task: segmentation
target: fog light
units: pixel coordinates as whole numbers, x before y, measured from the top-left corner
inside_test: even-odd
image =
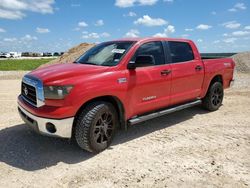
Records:
[[[55,125],[49,122],[47,124],[46,122],[46,127],[47,131],[51,133],[55,133],[56,132],[56,128]]]

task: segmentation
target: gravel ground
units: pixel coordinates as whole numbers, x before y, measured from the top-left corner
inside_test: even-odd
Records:
[[[30,71],[0,71],[0,80],[14,80],[21,79],[24,75],[28,73]]]
[[[198,107],[191,108],[143,123],[129,128],[127,132],[119,131],[111,147],[98,155],[94,155],[81,150],[66,140],[44,137],[33,133],[20,119],[17,112],[16,98],[19,92],[20,79],[0,79],[0,99],[1,103],[0,110],[0,187],[102,187],[203,187],[250,187],[250,85],[250,75],[236,74],[236,82],[234,87],[226,91],[223,105],[218,111],[210,113]]]

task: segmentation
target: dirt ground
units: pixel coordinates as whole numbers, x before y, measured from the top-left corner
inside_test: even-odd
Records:
[[[111,147],[96,156],[82,150],[65,140],[41,136],[34,133],[22,122],[17,113],[16,99],[20,88],[20,79],[0,79],[0,178],[0,187],[119,187],[234,187],[250,187],[250,75],[238,74],[233,88],[226,91],[223,105],[218,111],[210,113],[198,107],[194,107],[140,124],[129,128],[127,132],[119,131]]]

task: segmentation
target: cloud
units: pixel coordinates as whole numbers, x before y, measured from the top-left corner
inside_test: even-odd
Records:
[[[23,37],[15,38],[13,35],[13,38],[2,39],[2,41],[0,41],[0,47],[1,51],[11,51],[26,52],[24,51],[33,52],[61,52],[65,51],[73,46],[74,46],[74,44],[70,38],[58,38],[58,40],[47,43],[49,42],[47,40],[22,40]],[[35,36],[31,36],[29,37],[33,37]],[[26,38],[24,39],[28,38],[24,36]]]
[[[240,27],[241,25],[241,24],[235,21],[229,21],[231,22],[226,22],[221,25],[225,27],[225,28],[232,29],[236,29]]]
[[[125,35],[125,37],[134,38],[139,37],[140,32],[136,29],[132,29],[128,31]]]
[[[185,31],[193,31],[195,29],[190,28],[186,28]]]
[[[99,21],[98,19],[94,25],[97,26],[103,26],[104,25],[104,21],[100,19]]]
[[[37,33],[49,33],[51,31],[47,28],[43,28],[37,27],[36,30]]]
[[[4,38],[3,41],[8,42],[12,42],[17,41],[17,38],[13,37],[14,38]]]
[[[189,37],[189,34],[183,34],[182,33],[181,38],[185,38]]]
[[[0,28],[0,33],[2,33],[6,32],[6,30],[2,28]]]
[[[250,32],[248,31],[236,31],[232,33],[232,36],[236,36],[240,37],[241,36],[245,36],[250,35]]]
[[[92,33],[86,34],[81,37],[84,39],[97,39],[101,37],[96,33],[94,32]]]
[[[104,32],[100,34],[100,36],[106,38],[111,36],[109,33],[105,32]]]
[[[157,33],[154,35],[152,36],[155,37],[168,37],[170,33],[171,34],[175,32],[175,27],[172,25],[168,25],[167,28],[164,29],[163,33]]]
[[[238,39],[236,38],[232,37],[234,38],[228,38],[223,40],[223,42],[228,43],[233,43]]]
[[[131,11],[127,14],[122,15],[125,17],[136,17],[138,15],[134,12]]]
[[[169,25],[164,31],[167,33],[174,33],[175,31],[175,27],[173,25]]]
[[[247,9],[246,5],[243,3],[239,3],[235,4],[233,8],[228,9],[229,12],[237,12],[238,11]]]
[[[163,2],[172,3],[175,1],[173,0],[163,0]]]
[[[105,38],[110,37],[110,34],[106,32],[104,32],[100,34],[99,34],[95,32],[89,33],[87,31],[83,31],[85,32],[81,32],[83,33],[82,38],[85,39],[94,39]]]
[[[230,12],[236,12],[238,10],[234,8],[231,8],[227,10]]]
[[[0,8],[0,18],[7,19],[15,20],[19,19],[23,19],[21,18],[25,17],[25,14],[20,11],[11,10],[7,10],[3,9]]]
[[[210,13],[213,15],[217,15],[217,12],[213,11]]]
[[[220,43],[220,40],[217,40],[213,41],[213,44],[217,44]]]
[[[203,41],[203,39],[198,39],[197,42],[202,43]]]
[[[1,0],[0,3],[2,5],[0,5],[2,8],[9,9],[19,10],[23,10],[27,8],[27,3],[26,5],[25,1],[17,0]]]
[[[80,31],[80,28],[78,27],[76,27],[72,30],[75,31]]]
[[[152,36],[155,37],[168,37],[168,35],[167,34],[163,32],[164,33],[157,33],[154,35]]]
[[[26,34],[26,35],[20,38],[13,37],[11,38],[4,38],[3,41],[6,42],[16,42],[18,44],[27,44],[27,42],[35,41],[39,39],[35,36],[32,36],[28,34]]]
[[[56,2],[53,0],[31,0],[33,1],[27,0],[0,0],[0,18],[7,19],[11,19],[15,20],[16,19],[21,19],[27,15],[24,12],[28,11],[35,12],[43,14],[51,14],[55,11],[54,10],[52,5]]]
[[[238,3],[236,4],[235,4],[234,8],[244,10],[246,9],[246,7],[244,3]]]
[[[250,30],[250,24],[249,26],[245,26],[244,29],[249,30]]]
[[[78,24],[79,27],[87,27],[88,25],[86,22],[82,21],[81,20]]]
[[[71,7],[75,7],[74,8],[82,6],[79,4],[71,4]]]
[[[166,25],[168,22],[161,18],[151,18],[150,16],[146,15],[145,14],[142,18],[138,18],[135,22],[134,20],[134,24],[143,25],[149,27],[155,26],[159,26]]]
[[[203,30],[207,30],[211,28],[212,28],[212,26],[204,24],[201,24],[197,26],[196,29]]]
[[[136,5],[153,5],[159,0],[116,0],[115,5],[116,6],[123,8],[132,7]]]
[[[21,40],[26,41],[30,41],[37,40],[37,37],[36,36],[32,36],[28,34],[25,35],[25,36],[21,38]]]

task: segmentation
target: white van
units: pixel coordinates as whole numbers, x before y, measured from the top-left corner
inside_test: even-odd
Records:
[[[11,58],[17,58],[21,57],[21,53],[19,52],[9,52]]]

